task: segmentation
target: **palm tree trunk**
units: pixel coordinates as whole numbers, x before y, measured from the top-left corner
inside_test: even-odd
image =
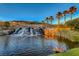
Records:
[[[64,16],[64,23],[66,23],[66,16]]]
[[[72,21],[72,14],[70,14],[71,19]]]
[[[47,24],[49,24],[48,21],[47,19]]]
[[[51,23],[52,26],[52,20],[50,21]]]
[[[71,18],[71,22],[72,20],[72,14],[70,14]],[[71,28],[72,30],[72,27]]]
[[[58,27],[60,24],[60,19],[58,19]]]

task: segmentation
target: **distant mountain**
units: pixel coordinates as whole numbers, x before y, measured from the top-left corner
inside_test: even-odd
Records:
[[[30,21],[18,20],[14,20],[12,21],[0,21],[1,22],[20,22],[29,23],[38,24],[42,24],[39,22],[34,21]]]

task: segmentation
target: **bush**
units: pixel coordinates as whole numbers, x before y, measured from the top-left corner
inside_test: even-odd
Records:
[[[75,18],[77,19],[70,20],[65,23],[65,25],[70,27],[73,28],[75,29],[73,30],[79,31],[79,18]]]

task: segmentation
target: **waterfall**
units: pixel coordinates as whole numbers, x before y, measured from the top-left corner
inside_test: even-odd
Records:
[[[37,37],[38,33],[36,30],[36,35]]]
[[[22,28],[22,29],[19,33],[18,32],[19,36],[23,36],[25,29],[26,28]]]
[[[30,35],[33,36],[34,32],[33,34],[33,29],[31,27],[30,31]]]
[[[17,28],[14,33],[14,34],[18,34],[18,32],[23,28]]]
[[[22,28],[17,28],[13,34],[17,36],[32,36],[43,35],[41,33],[41,29],[37,28],[35,29],[31,27],[24,27]]]

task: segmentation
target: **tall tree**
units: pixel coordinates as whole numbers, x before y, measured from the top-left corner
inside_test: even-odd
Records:
[[[77,11],[77,7],[75,6],[73,6],[68,9],[70,10],[68,10],[71,17],[71,21],[72,19],[72,15],[75,14],[73,13]]]
[[[53,16],[50,16],[49,20],[50,18],[50,20],[51,25],[53,20],[54,20]]]
[[[67,11],[69,10],[65,10],[63,13],[64,19],[64,23],[66,23],[66,14],[70,13]]]
[[[62,17],[62,13],[60,12],[59,11],[56,15],[56,17],[58,21],[58,26],[60,23],[60,18]]]
[[[48,25],[49,20],[49,19],[50,18],[46,17],[45,21]]]

